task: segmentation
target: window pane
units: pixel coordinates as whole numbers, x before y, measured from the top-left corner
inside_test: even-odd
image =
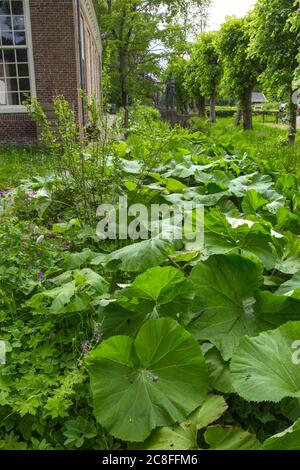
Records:
[[[30,90],[30,83],[29,79],[25,78],[27,79],[19,79],[19,89],[22,91],[26,91]]]
[[[6,93],[2,92],[1,91],[1,80],[0,83],[0,105],[6,105],[7,103],[7,97]]]
[[[26,49],[18,49],[20,50],[16,50],[17,61],[18,63],[23,62],[28,62],[27,51]]]
[[[14,17],[13,18],[13,24],[14,30],[25,30],[25,23],[24,16],[16,16]]]
[[[3,32],[2,35],[2,45],[5,46],[12,46],[13,44],[13,34],[10,32]]]
[[[29,71],[28,64],[19,64],[18,67],[18,76],[21,77],[29,77]]]
[[[11,62],[15,62],[15,51],[13,50],[4,50],[4,61],[9,63]]]
[[[0,16],[0,30],[3,31],[10,31],[12,30],[12,26],[11,17],[9,16]]]
[[[1,1],[0,2],[0,15],[3,14],[10,14],[10,5],[8,0],[3,0]]]
[[[19,97],[18,93],[7,93],[8,98],[7,100],[7,104],[10,105],[17,105],[21,104],[19,102]]]
[[[16,66],[16,64],[6,64],[5,68],[6,76],[7,77],[17,77]]]
[[[16,79],[7,79],[7,91],[10,92],[10,91],[12,92],[16,91],[17,93],[18,89],[18,80]]]
[[[28,55],[26,45],[26,32],[24,12],[24,0],[0,0],[0,106],[19,106],[24,101],[30,98],[30,85]]]
[[[24,105],[24,101],[28,101],[28,100],[30,97],[31,96],[29,91],[28,91],[24,93],[20,93],[20,104],[23,105]]]
[[[15,15],[19,15],[23,14],[23,1],[21,0],[17,0],[19,1],[13,1],[11,2],[12,8],[12,14]]]
[[[16,33],[15,31],[14,35],[15,45],[25,45],[26,43],[25,32],[20,32]]]

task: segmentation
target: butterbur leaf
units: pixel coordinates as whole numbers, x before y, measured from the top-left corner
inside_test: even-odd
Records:
[[[243,398],[249,401],[254,401],[258,402],[267,401],[280,402],[284,397],[300,398],[300,354],[297,353],[297,347],[300,337],[300,322],[289,322],[275,330],[261,333],[258,337],[252,338],[247,337],[243,338],[231,361],[231,369],[233,386],[237,393]]]
[[[42,307],[46,306],[49,301],[52,301],[49,308],[50,308],[51,312],[58,313],[63,312],[65,307],[70,301],[75,294],[76,286],[75,280],[67,283],[62,286],[34,295],[27,303],[30,307],[36,310],[40,310]]]
[[[277,241],[277,254],[278,252],[277,261],[275,266],[276,270],[277,270],[283,273],[293,275],[300,271],[300,238],[288,232],[284,238]]]
[[[147,269],[153,267],[158,266],[167,259],[168,255],[175,251],[171,242],[160,239],[149,239],[127,246],[108,255],[106,267],[111,271],[115,271],[119,270],[127,272],[143,272]]]
[[[251,260],[237,255],[216,255],[203,262],[199,263],[192,271],[190,279],[194,284],[199,305],[199,317],[190,325],[189,329],[198,339],[211,341],[220,351],[225,361],[230,359],[242,336],[246,334],[253,336],[257,334],[258,328],[255,316],[253,312],[254,295],[263,282],[262,267]]]
[[[225,393],[229,393],[233,392],[229,367],[229,363],[225,362],[216,348],[212,348],[206,352],[205,357],[206,363],[208,368],[210,384],[214,389],[220,392]]]
[[[263,450],[300,450],[300,419],[298,419],[293,425],[284,431],[278,434],[271,437],[265,441],[262,447]]]
[[[298,272],[288,281],[282,284],[279,288],[276,293],[278,294],[282,294],[289,297],[293,297],[299,299],[300,299],[300,272]]]
[[[89,355],[87,362],[94,402],[94,413],[99,423],[109,431],[114,437],[131,442],[142,442],[150,435],[151,431],[157,427],[170,425],[176,422],[181,422],[204,401],[208,388],[208,378],[204,358],[198,344],[187,331],[172,319],[163,318],[156,320],[150,320],[141,328],[135,340],[125,336],[116,336],[102,342],[100,346]]]
[[[255,190],[251,190],[247,191],[242,203],[242,207],[243,211],[246,215],[251,214],[256,214],[259,209],[265,205],[268,204],[269,201],[266,199],[260,194]]]
[[[163,427],[155,430],[147,440],[141,444],[133,444],[129,446],[129,449],[141,450],[188,450],[197,449],[197,434],[198,430],[203,429],[221,417],[228,407],[223,397],[210,395],[205,401],[202,406],[190,415],[187,420],[180,424],[178,424],[168,427]]]
[[[210,450],[233,450],[237,451],[246,450],[256,450],[260,449],[261,445],[255,436],[244,430],[240,428],[228,427],[224,427],[217,425],[211,427],[205,432],[204,436],[205,440],[210,446]]]
[[[131,287],[130,290],[131,295],[141,299],[152,300],[160,304],[164,304],[169,302],[177,296],[179,284],[182,284],[185,280],[184,274],[178,269],[171,267],[156,267],[148,270],[136,278]]]

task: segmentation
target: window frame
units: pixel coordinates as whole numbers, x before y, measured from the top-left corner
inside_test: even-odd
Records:
[[[24,10],[25,23],[26,41],[26,47],[21,47],[11,46],[6,48],[2,48],[2,50],[8,50],[25,49],[27,50],[28,60],[29,73],[30,87],[31,98],[36,97],[36,89],[35,74],[33,53],[32,36],[30,9],[29,0],[23,0]],[[23,105],[0,105],[0,114],[6,114],[27,113],[27,108]]]

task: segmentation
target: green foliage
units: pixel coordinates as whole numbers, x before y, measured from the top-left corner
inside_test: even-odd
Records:
[[[196,43],[193,44],[191,56],[191,68],[196,71],[196,75],[189,78],[196,81],[199,86],[201,95],[210,96],[216,93],[222,72],[218,53],[216,48],[216,44],[218,35],[216,32],[210,32],[208,33],[204,33],[200,35]]]
[[[145,108],[135,110],[126,141],[113,138],[105,153],[118,161],[119,194],[127,194],[129,203],[143,203],[147,209],[158,203],[185,205],[188,200],[205,204],[205,248],[188,252],[184,240],[177,240],[172,231],[172,221],[162,219],[158,236],[150,237],[150,227],[144,224],[150,239],[106,241],[97,238],[94,205],[102,193],[94,193],[90,187],[95,166],[93,147],[97,143],[96,130],[89,148],[66,129],[70,115],[62,102],[63,114],[69,116],[62,125],[63,138],[54,140],[53,158],[75,162],[80,155],[91,152],[85,163],[88,198],[94,198],[91,223],[84,224],[82,194],[70,193],[77,183],[66,183],[61,173],[31,178],[0,195],[0,339],[6,344],[6,363],[0,365],[0,448],[38,450],[79,449],[83,450],[138,449],[220,449],[297,448],[299,411],[299,368],[292,360],[300,358],[293,341],[299,341],[300,289],[299,190],[297,174],[278,157],[269,162],[263,148],[248,155],[246,137],[236,132],[231,141],[224,136],[224,124],[220,123],[208,135],[169,127],[159,121],[157,112]],[[107,191],[103,196],[108,203],[116,204],[115,195]],[[107,158],[107,177],[110,178],[111,158]],[[240,151],[235,151],[234,142],[242,143]]]
[[[262,76],[263,84],[274,93],[280,97],[289,95],[291,91],[295,71],[298,66],[297,57],[299,53],[298,41],[299,37],[299,22],[295,21],[293,29],[289,27],[289,20],[297,11],[297,2],[286,0],[259,0],[255,6],[253,19],[251,23],[251,37],[252,35],[251,49],[252,53],[261,58],[265,64],[266,68]]]
[[[257,337],[252,339],[248,337],[243,338],[231,362],[231,367],[234,389],[244,398],[250,401],[271,401],[278,402],[286,397],[300,398],[300,381],[299,364],[296,363],[297,353],[293,347],[295,341],[299,341],[300,327],[300,322],[291,322],[282,326],[275,331],[263,332]]]
[[[181,327],[172,319],[160,319],[147,322],[141,329],[134,341],[130,338],[125,336],[112,337],[101,344],[88,358],[88,365],[94,402],[94,408],[97,419],[113,436],[129,441],[143,442],[154,428],[180,422],[204,400],[207,392],[207,374],[204,358],[196,341]],[[183,394],[186,398],[182,403]],[[172,388],[168,385],[173,382]]]

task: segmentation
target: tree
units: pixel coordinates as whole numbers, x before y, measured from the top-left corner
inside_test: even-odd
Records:
[[[198,80],[198,67],[196,61],[191,59],[187,62],[184,80],[184,86],[192,101],[196,102],[198,108],[199,118],[206,118],[206,114],[205,97],[202,93],[200,84]]]
[[[206,96],[210,98],[210,121],[214,123],[216,120],[216,109],[215,111],[217,91],[222,74],[222,68],[220,63],[219,56],[216,46],[216,41],[218,36],[218,32],[209,32],[199,35],[198,40],[193,44],[190,59],[189,70],[193,73],[189,78],[187,75],[187,83],[194,82],[193,88],[198,86],[199,92],[199,98]]]
[[[251,53],[262,58],[266,65],[266,67],[261,77],[264,87],[281,97],[283,96],[287,98],[289,102],[289,134],[288,139],[290,144],[294,144],[296,136],[296,122],[297,113],[295,100],[293,98],[294,92],[296,91],[293,85],[296,71],[299,65],[299,34],[300,28],[299,15],[297,22],[295,20],[291,28],[291,20],[297,18],[299,3],[292,0],[258,0],[254,10],[254,15],[251,25],[251,36],[252,42],[251,49]]]
[[[184,26],[175,26],[174,21],[175,16],[185,18],[188,12],[196,5],[209,5],[210,1],[203,0],[98,0],[98,14],[104,45],[104,58],[109,53],[111,64],[111,91],[112,99],[124,108],[125,112],[124,125],[128,128],[128,105],[135,97],[142,98],[150,95],[154,85],[153,76],[159,75],[160,67],[160,59],[179,41],[184,39]]]
[[[184,81],[185,76],[187,68],[187,60],[182,57],[174,57],[169,63],[164,75],[165,77],[165,81],[168,81],[170,79],[175,79],[175,102],[177,109],[181,112],[187,112],[188,110],[187,108],[191,98],[189,93],[187,92]]]
[[[221,27],[218,42],[218,49],[222,60],[224,71],[224,75],[223,79],[225,88],[235,97],[238,103],[238,115],[240,110],[243,117],[244,130],[249,130],[253,129],[252,114],[252,92],[257,83],[258,78],[261,72],[261,68],[260,61],[255,57],[250,57],[249,52],[250,39],[249,18],[247,17],[243,18],[229,17]]]

